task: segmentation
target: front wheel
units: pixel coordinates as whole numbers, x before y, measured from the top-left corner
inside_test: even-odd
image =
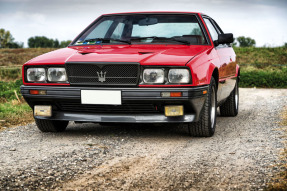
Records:
[[[69,121],[61,121],[51,120],[39,119],[35,119],[36,124],[39,130],[43,132],[61,132],[65,131],[65,130],[68,125]]]
[[[188,124],[188,128],[190,136],[203,137],[210,137],[214,134],[216,125],[216,117],[217,103],[216,84],[214,79],[212,76],[210,83],[206,99],[202,109],[201,116],[198,122],[193,122]]]

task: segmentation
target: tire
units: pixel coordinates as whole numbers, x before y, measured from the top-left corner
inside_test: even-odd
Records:
[[[68,125],[69,121],[59,121],[49,120],[39,119],[35,119],[36,124],[39,130],[43,132],[61,132],[65,131],[65,130]]]
[[[210,83],[206,99],[202,109],[200,118],[198,122],[193,122],[188,124],[188,128],[190,136],[201,137],[210,137],[214,134],[216,125],[216,119],[217,99],[217,90],[215,81],[213,77],[212,76]]]
[[[237,116],[239,107],[239,92],[238,85],[238,81],[237,79],[236,84],[234,89],[226,100],[220,107],[220,112],[221,116],[227,116],[232,117]]]

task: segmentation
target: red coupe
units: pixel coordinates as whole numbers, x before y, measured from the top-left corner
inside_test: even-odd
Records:
[[[232,47],[233,37],[232,33],[224,33],[215,21],[205,14],[190,12],[139,12],[137,13],[123,13],[102,15],[77,36],[67,48],[60,49],[34,58],[23,65],[23,86],[21,86],[21,93],[33,110],[36,123],[39,129],[44,132],[57,132],[65,130],[70,120],[82,123],[89,122],[104,124],[109,123],[166,123],[185,124],[191,136],[211,136],[215,133],[217,110],[219,106],[221,116],[236,116],[238,112],[239,95],[238,86],[240,74],[239,67],[236,63],[236,56]]]

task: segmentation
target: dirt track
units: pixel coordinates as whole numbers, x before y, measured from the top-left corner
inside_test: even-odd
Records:
[[[279,151],[283,147],[281,133],[277,130],[280,113],[287,102],[287,90],[261,89],[240,89],[240,109],[239,114],[236,118],[218,117],[216,133],[212,138],[192,138],[188,136],[184,128],[164,126],[148,126],[144,125],[105,127],[93,124],[79,125],[71,124],[65,133],[40,133],[34,124],[23,127],[13,128],[0,132],[0,190],[27,189],[32,190],[36,189],[75,190],[165,190],[254,190],[263,189],[277,169],[270,166],[276,163]]]

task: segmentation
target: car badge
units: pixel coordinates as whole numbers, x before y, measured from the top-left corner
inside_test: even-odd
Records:
[[[101,82],[107,81],[106,80],[106,72],[101,71],[100,73],[98,72],[97,71],[98,76],[98,80]]]

